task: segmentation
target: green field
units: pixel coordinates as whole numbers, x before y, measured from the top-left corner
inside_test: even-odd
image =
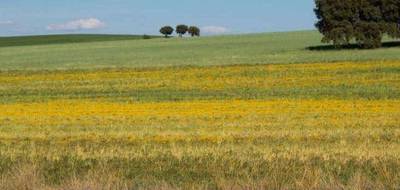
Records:
[[[320,43],[320,35],[313,31],[258,34],[178,39],[125,40],[13,46],[0,48],[0,189],[232,189],[399,189],[400,182],[400,49],[395,42],[386,43],[385,48],[373,50],[360,50],[356,49],[334,50]]]
[[[302,32],[276,33],[263,34],[228,36],[181,39],[170,39],[132,40],[71,44],[16,47],[1,47],[0,52],[1,70],[6,70],[77,69],[136,67],[160,67],[190,65],[199,66],[247,64],[292,63],[325,62],[340,61],[383,60],[395,60],[400,58],[399,47],[384,48],[376,50],[345,50],[311,51],[306,48],[324,45],[320,43],[321,38],[320,34],[314,31],[306,31]]]
[[[145,38],[139,35],[110,35],[88,34],[75,34],[71,35],[55,35],[33,36],[28,36],[4,37],[0,37],[0,47],[28,46],[42,45],[65,44],[77,43],[98,42],[111,41],[132,40],[136,40]],[[160,38],[157,36],[148,36],[151,38]]]

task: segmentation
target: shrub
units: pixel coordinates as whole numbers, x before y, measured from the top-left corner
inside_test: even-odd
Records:
[[[141,37],[144,39],[151,39],[151,36],[145,34]]]

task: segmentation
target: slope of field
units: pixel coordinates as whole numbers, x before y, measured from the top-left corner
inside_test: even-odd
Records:
[[[397,189],[400,184],[400,61],[369,61],[365,62],[350,62],[299,64],[241,65],[232,66],[135,68],[47,71],[4,71],[0,73],[0,159],[1,189],[16,189],[27,186],[43,190],[45,186],[83,189],[94,188],[143,189],[199,189],[342,189]],[[163,41],[171,48],[177,40],[172,42]],[[155,57],[153,66],[163,59]],[[390,52],[398,49],[388,49],[387,56],[394,56]],[[204,59],[212,60],[212,54]],[[197,43],[189,40],[182,43]],[[369,51],[378,53],[383,50]],[[53,68],[46,64],[42,67]]]
[[[72,34],[67,35],[56,35],[34,36],[29,36],[7,37],[0,37],[0,47],[27,46],[44,45],[65,44],[76,43],[95,42],[114,41],[143,39],[143,36],[139,35],[112,35],[90,34]],[[155,38],[157,36],[149,36]]]
[[[71,44],[12,47],[0,47],[0,70],[22,70],[26,69],[35,70],[44,69],[48,70],[59,69],[80,69],[134,67],[157,67],[191,65],[196,66],[247,64],[290,63],[299,63],[345,61],[382,60],[393,60],[400,59],[400,48],[395,46],[374,50],[359,50],[355,49],[343,50],[308,50],[309,47],[321,46],[321,35],[314,31],[305,31],[301,32],[274,33],[264,34],[209,37],[180,39],[159,39],[132,41],[117,41]]]

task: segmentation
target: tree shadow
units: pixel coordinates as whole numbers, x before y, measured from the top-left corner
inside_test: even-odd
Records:
[[[348,44],[350,45],[339,46],[339,47],[332,45],[331,45],[311,46],[306,48],[307,50],[314,51],[327,51],[342,50],[346,50],[363,49],[357,44]],[[393,41],[389,42],[383,42],[381,48],[387,48],[400,47],[400,41]]]

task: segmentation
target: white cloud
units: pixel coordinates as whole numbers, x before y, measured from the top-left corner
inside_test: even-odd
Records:
[[[14,24],[14,22],[9,20],[5,21],[0,21],[0,25],[10,25]]]
[[[90,18],[86,19],[80,19],[71,21],[61,24],[54,24],[47,26],[47,30],[74,30],[93,29],[97,29],[105,27],[106,24],[98,19],[96,18]]]
[[[220,34],[227,33],[229,31],[226,27],[218,26],[204,26],[206,27],[202,27],[202,32],[210,34]]]

